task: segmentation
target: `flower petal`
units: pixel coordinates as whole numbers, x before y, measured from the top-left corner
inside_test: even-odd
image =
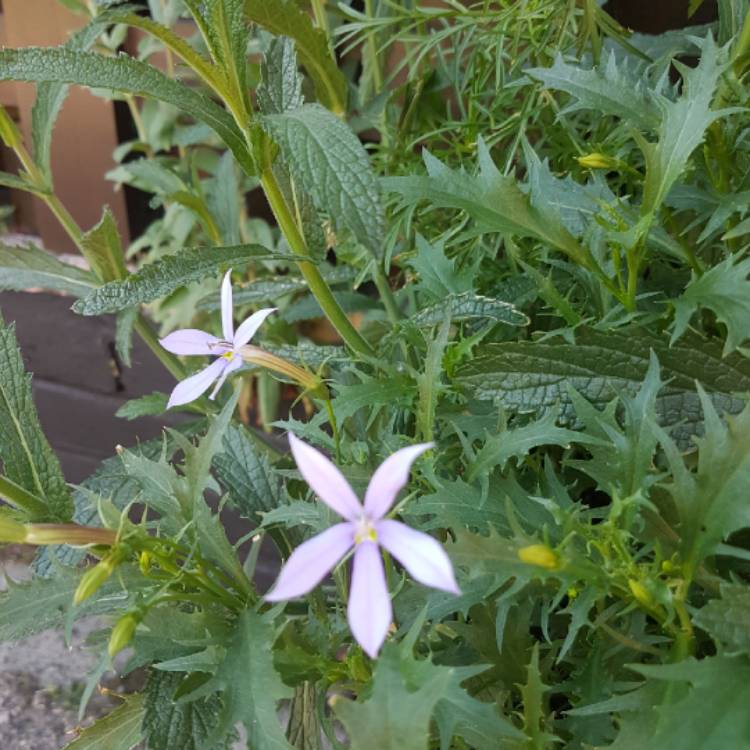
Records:
[[[433,443],[425,443],[412,446],[398,450],[386,459],[378,468],[373,475],[366,492],[364,506],[370,519],[375,520],[382,518],[389,510],[393,504],[398,493],[407,484],[412,464],[421,454],[433,447]]]
[[[231,281],[231,277],[232,269],[229,269],[224,277],[221,288],[221,307],[223,336],[225,340],[229,342],[233,341],[234,336],[233,315],[233,299]]]
[[[234,336],[233,344],[234,348],[246,345],[249,342],[260,326],[271,313],[275,312],[277,308],[262,309],[254,313],[245,320],[238,328]]]
[[[393,520],[382,520],[376,524],[377,540],[409,573],[417,581],[428,586],[460,595],[460,591],[456,581],[451,561],[440,543],[431,536],[410,528],[404,524]]]
[[[221,340],[206,332],[196,329],[180,329],[169,334],[160,340],[160,344],[169,352],[180,355],[208,355],[222,353],[217,348]]]
[[[220,389],[223,385],[230,373],[237,370],[242,367],[243,361],[239,356],[235,356],[232,360],[225,360],[225,366],[212,392],[209,397],[210,400],[213,400]]]
[[[225,359],[220,358],[196,374],[180,382],[173,390],[168,403],[167,408],[188,403],[196,399],[204,393],[210,386],[221,374],[227,362]]]
[[[269,601],[281,601],[301,596],[313,589],[344,556],[354,543],[354,530],[351,524],[346,522],[337,524],[300,545],[296,548],[283,567],[272,591],[264,597]]]
[[[347,520],[352,520],[361,516],[363,511],[362,507],[346,479],[332,462],[316,449],[303,442],[290,432],[289,439],[291,450],[299,470],[305,480],[322,501]]]
[[[353,636],[371,658],[375,658],[386,637],[392,618],[391,602],[387,587],[383,565],[379,549],[375,543],[367,541],[360,544],[355,550],[348,607],[348,620]]]

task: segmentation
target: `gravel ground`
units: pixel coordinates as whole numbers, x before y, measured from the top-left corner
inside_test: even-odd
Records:
[[[19,641],[0,644],[0,736],[3,748],[10,750],[58,750],[76,738],[76,728],[88,725],[117,706],[118,700],[97,691],[90,700],[84,720],[78,721],[78,707],[88,674],[95,664],[94,654],[82,647],[86,637],[102,625],[100,620],[90,618],[75,625],[73,629],[72,648],[67,648],[61,631],[47,631]],[[15,581],[27,580],[30,575],[28,567],[33,550],[16,547],[0,549],[0,591],[5,588],[6,575]],[[103,686],[115,691],[128,692],[138,688],[139,676],[124,683],[116,675],[110,674],[103,679]]]

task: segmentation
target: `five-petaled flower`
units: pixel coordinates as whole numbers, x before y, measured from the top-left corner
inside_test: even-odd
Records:
[[[372,476],[362,505],[342,473],[321,453],[290,434],[291,449],[301,474],[320,499],[346,520],[333,526],[299,546],[285,564],[273,589],[265,598],[270,601],[282,601],[303,595],[312,589],[354,548],[352,577],[348,606],[348,619],[353,636],[373,659],[382,645],[391,623],[392,609],[379,547],[384,547],[419,583],[456,594],[460,593],[449,558],[438,541],[397,521],[385,518],[399,492],[407,483],[412,462],[433,445],[421,444],[401,449],[385,460]]]
[[[243,360],[238,350],[249,342],[262,323],[276,308],[261,309],[250,316],[234,331],[232,304],[231,268],[223,279],[221,290],[222,339],[203,331],[195,329],[186,329],[176,330],[160,340],[161,345],[170,352],[180,355],[210,355],[217,356],[216,360],[196,374],[178,383],[172,392],[168,403],[168,407],[186,404],[202,395],[214,382],[218,381],[209,398],[213,399],[229,374],[242,366]]]

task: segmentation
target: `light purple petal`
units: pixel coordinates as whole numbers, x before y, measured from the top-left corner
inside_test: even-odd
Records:
[[[364,506],[370,519],[375,520],[382,518],[389,510],[393,504],[398,493],[408,482],[411,467],[416,458],[434,446],[431,442],[426,444],[419,444],[398,450],[386,459],[378,468],[373,475],[366,492]]]
[[[160,339],[160,343],[167,351],[179,355],[206,355],[217,354],[217,346],[220,341],[216,336],[197,329],[182,329],[175,331]]]
[[[208,398],[212,401],[226,380],[228,375],[242,367],[243,361],[239,356],[235,356],[232,360],[225,360],[225,366],[212,392]]]
[[[381,556],[377,544],[368,541],[360,544],[355,550],[348,607],[348,620],[353,636],[371,658],[375,658],[386,637],[392,618],[392,609]]]
[[[221,288],[221,308],[223,336],[226,341],[232,342],[234,337],[233,314],[233,304],[231,280],[232,269],[228,270],[224,277]]]
[[[275,312],[277,308],[262,309],[254,313],[245,320],[238,328],[234,336],[233,344],[235,348],[246,345],[248,343],[265,320],[271,313]]]
[[[363,511],[362,507],[346,479],[330,460],[317,450],[303,442],[290,432],[289,439],[291,450],[299,470],[305,480],[322,501],[345,519],[352,520],[360,517]]]
[[[457,594],[461,593],[455,578],[451,561],[440,543],[429,535],[410,528],[404,524],[393,520],[382,520],[376,524],[377,540],[409,573],[417,581],[427,586]]]
[[[167,407],[168,408],[188,403],[196,399],[204,393],[210,386],[221,374],[228,361],[221,357],[196,374],[178,383],[172,392]]]
[[[281,601],[301,596],[313,589],[344,556],[354,543],[354,529],[350,523],[345,522],[335,525],[296,548],[283,567],[272,591],[264,597],[269,601]]]

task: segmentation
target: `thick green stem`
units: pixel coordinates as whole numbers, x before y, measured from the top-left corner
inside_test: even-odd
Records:
[[[374,351],[354,327],[340,306],[314,263],[306,260],[299,260],[298,266],[310,290],[320,305],[329,320],[350,348],[362,354],[371,355]],[[307,258],[311,258],[306,242],[296,223],[295,219],[286,202],[270,166],[267,164],[261,176],[261,183],[277,222],[289,245],[295,254]]]
[[[46,505],[42,500],[11,480],[4,476],[0,475],[0,497],[13,506],[29,513],[33,516],[42,517],[48,514],[48,509]]]

